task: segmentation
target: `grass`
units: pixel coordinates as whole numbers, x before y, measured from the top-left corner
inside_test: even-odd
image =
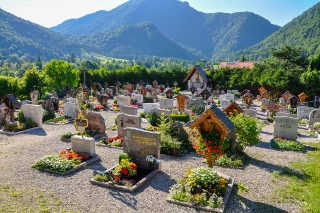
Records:
[[[282,180],[287,183],[280,185],[282,186],[275,191],[275,198],[277,198],[277,202],[297,203],[301,208],[301,212],[320,212],[320,186],[319,188],[320,180],[320,151],[314,151],[307,154],[307,160],[303,161],[299,160],[291,163],[290,168],[286,168],[280,172],[273,172],[272,174],[274,179],[278,180]],[[316,147],[320,146],[318,141]]]
[[[39,189],[30,188],[16,188],[12,186],[8,185],[4,185],[0,184],[0,213],[13,212],[44,212],[42,213],[49,212],[65,212],[72,213],[81,212],[80,210],[76,210],[76,206],[70,206],[70,210],[59,206],[63,203],[63,200],[55,195],[51,192],[43,192]]]
[[[61,116],[56,118],[56,122],[63,121],[65,121],[69,119],[71,117],[65,116]],[[46,121],[43,123],[47,123],[54,122],[54,119],[50,119]]]
[[[234,167],[236,168],[243,167],[245,163],[246,159],[246,155],[243,153],[226,153],[226,154],[218,158],[214,163],[214,164],[219,166]]]

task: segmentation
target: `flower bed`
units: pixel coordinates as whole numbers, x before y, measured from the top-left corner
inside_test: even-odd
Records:
[[[39,158],[32,164],[32,168],[34,168],[40,170],[46,171],[63,175],[68,174],[81,168],[101,158],[97,156],[92,157],[85,153],[78,153],[74,151],[70,150],[63,150],[59,152],[59,155],[47,155]]]
[[[303,152],[305,149],[304,150],[304,145],[299,142],[300,141],[292,140],[288,140],[281,138],[273,138],[270,140],[270,144],[272,148],[287,150]]]
[[[195,169],[189,168],[186,173],[184,177],[171,187],[170,191],[170,195],[168,196],[167,201],[177,204],[212,212],[223,212],[229,197],[231,193],[234,182],[230,177],[224,175],[213,171],[209,168],[204,168],[200,167]]]
[[[107,139],[103,139],[99,141],[97,145],[101,145],[104,146],[102,145],[117,147],[123,147],[123,138],[117,135],[112,137],[111,137]]]

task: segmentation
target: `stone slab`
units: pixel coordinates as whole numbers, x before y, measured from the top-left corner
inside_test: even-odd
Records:
[[[93,155],[95,155],[95,139],[93,138],[82,137],[77,135],[75,135],[71,137],[71,149],[74,151],[82,153],[87,153],[92,156]]]
[[[296,140],[297,138],[298,120],[299,120],[298,118],[294,118],[283,116],[277,116],[275,117],[274,130],[274,134],[273,132],[274,137],[280,138],[284,138],[290,140]]]

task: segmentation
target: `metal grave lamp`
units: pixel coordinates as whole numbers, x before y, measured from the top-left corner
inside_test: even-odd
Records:
[[[78,116],[75,120],[74,123],[75,127],[79,134],[83,137],[83,133],[84,134],[86,129],[88,126],[88,120],[85,116],[86,112],[85,110],[80,110],[80,112]]]

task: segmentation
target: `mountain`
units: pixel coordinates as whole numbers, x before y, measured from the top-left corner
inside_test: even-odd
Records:
[[[0,59],[7,58],[14,55],[19,58],[22,56],[26,56],[30,59],[34,59],[38,53],[42,58],[46,59],[57,58],[63,58],[66,54],[71,53],[80,54],[80,46],[71,42],[71,43],[66,41],[61,34],[52,31],[39,25],[30,22],[22,19],[11,14],[1,9],[0,10]]]
[[[295,18],[290,22],[264,40],[253,46],[240,51],[231,56],[236,59],[243,55],[250,58],[250,60],[255,60],[259,58],[264,58],[268,57],[270,53],[270,49],[274,47],[276,48],[285,45],[293,46],[301,48],[303,53],[308,56],[320,52],[320,44],[319,46],[320,38],[320,3],[318,3],[299,16]]]
[[[135,26],[142,22],[151,22],[158,28],[161,33],[180,44],[199,51],[208,58],[216,59],[225,58],[231,53],[253,45],[261,41],[280,28],[280,27],[272,24],[267,20],[260,16],[250,12],[245,12],[229,14],[225,13],[218,13],[208,14],[200,12],[191,7],[187,2],[183,2],[176,0],[131,0],[110,11],[101,11],[76,19],[71,19],[64,22],[57,26],[50,28],[53,31],[66,34],[89,34],[108,31],[127,25]]]
[[[116,29],[105,32],[88,35],[71,35],[66,36],[68,40],[89,46],[96,50],[100,54],[106,55],[110,57],[129,59],[137,59],[140,57],[156,56],[161,57],[169,57],[190,60],[197,60],[202,56],[190,49],[185,48],[170,39],[159,32],[157,28],[154,24],[148,22],[144,22],[134,26],[123,26]]]

